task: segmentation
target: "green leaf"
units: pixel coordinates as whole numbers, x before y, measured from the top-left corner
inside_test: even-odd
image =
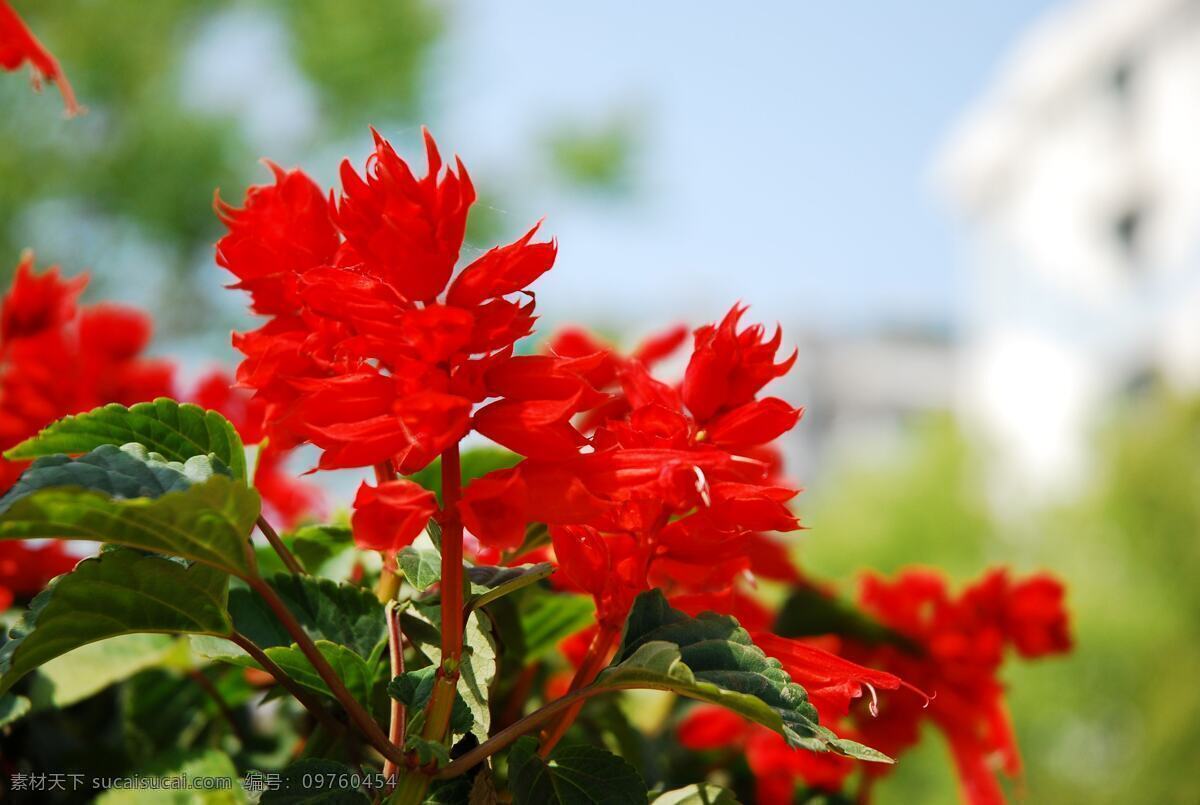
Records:
[[[441,572],[441,556],[436,550],[415,548],[410,546],[401,550],[397,557],[398,566],[408,582],[419,592],[424,591],[440,580]]]
[[[5,694],[0,697],[0,729],[19,720],[29,713],[32,707],[30,699],[26,697],[12,694]]]
[[[355,699],[370,709],[372,704],[376,673],[368,662],[349,648],[326,640],[315,640],[316,646],[343,682]],[[336,698],[300,649],[294,645],[284,647],[267,648],[264,653],[297,683],[313,691],[332,698]],[[233,660],[247,667],[258,667],[248,656]]]
[[[585,745],[559,747],[548,762],[536,754],[536,739],[526,736],[517,741],[509,755],[509,786],[515,805],[643,805],[648,802],[645,783],[635,767],[622,758],[603,749]]]
[[[551,563],[538,563],[538,564],[509,567],[475,566],[465,568],[464,572],[470,584],[470,595],[466,605],[471,609],[481,608],[496,600],[548,577],[554,572],[555,568]]]
[[[433,764],[439,769],[449,764],[449,747],[440,741],[434,741],[425,739],[418,735],[414,734],[407,737],[403,747],[405,751],[415,753],[420,767]]]
[[[436,678],[436,666],[429,666],[397,676],[388,684],[387,691],[390,697],[405,704],[410,717],[414,717],[422,713],[430,699]],[[456,691],[455,701],[452,707],[450,723],[451,730],[456,734],[463,734],[471,730],[473,723],[473,715],[461,693]]]
[[[667,791],[651,797],[650,801],[656,805],[738,805],[738,801],[732,793],[724,788],[707,783],[700,783],[687,786],[683,788]]]
[[[105,791],[93,801],[98,805],[217,805],[240,805],[248,801],[240,781],[237,768],[229,757],[218,750],[210,749],[185,753],[173,752],[144,769],[138,769],[137,776],[149,778],[172,778],[193,780],[204,778],[220,782],[220,788],[211,790],[155,788],[116,788]]]
[[[74,649],[41,665],[32,678],[28,691],[36,710],[66,707],[83,700],[118,682],[122,682],[147,669],[187,660],[186,643],[172,635],[152,633],[132,633],[109,638]]]
[[[0,539],[54,538],[92,540],[177,556],[205,563],[242,577],[250,576],[251,568],[244,548],[260,511],[259,495],[242,483],[219,474],[181,491],[168,493],[157,498],[115,499],[99,492],[74,489],[42,489],[15,502],[0,517]]]
[[[559,642],[589,625],[594,621],[594,604],[591,596],[562,593],[545,593],[539,590],[521,595],[518,606],[519,628],[519,641],[523,649],[523,656],[526,664],[556,650]]]
[[[279,574],[268,581],[308,635],[313,639],[358,700],[371,707],[376,683],[385,664],[380,661],[387,629],[383,606],[370,591],[357,586],[324,579]],[[253,642],[300,684],[324,695],[333,695],[263,599],[251,589],[237,588],[229,592],[229,608],[234,628]],[[258,667],[256,663],[238,647],[229,642],[195,638],[192,646],[201,656],[246,667]]]
[[[0,692],[8,690],[17,679],[36,667],[71,650],[114,636],[136,633],[198,633],[223,636],[233,629],[225,608],[228,577],[203,565],[186,566],[181,562],[128,550],[117,550],[82,561],[73,572],[61,576],[35,598],[21,621],[11,629],[11,640],[0,649]]]
[[[373,592],[362,587],[320,578],[279,574],[268,581],[309,635],[315,639],[323,639],[346,646],[365,658],[370,658],[388,634],[384,606],[378,600]]]
[[[917,650],[916,646],[907,637],[884,626],[845,602],[810,586],[800,586],[795,588],[781,608],[772,631],[783,637],[807,637],[834,634],[870,644],[886,643],[903,648]]]
[[[17,482],[0,500],[0,514],[8,510],[13,503],[41,489],[60,487],[79,487],[100,492],[117,499],[156,498],[169,492],[185,490],[193,484],[205,482],[216,471],[227,473],[227,469],[214,456],[194,456],[183,463],[166,461],[162,456],[148,452],[144,446],[135,443],[118,447],[104,445],[78,458],[71,458],[61,454],[38,459],[21,475]]]
[[[159,398],[152,402],[138,403],[129,408],[115,403],[61,419],[43,429],[39,434],[13,447],[4,454],[9,459],[28,459],[60,453],[75,454],[85,453],[102,445],[120,445],[138,443],[172,461],[184,462],[193,456],[213,454],[228,467],[235,478],[246,479],[247,473],[244,446],[234,426],[219,413],[166,398]]]
[[[351,529],[345,526],[331,525],[308,525],[284,536],[285,541],[307,571],[314,574],[329,574],[330,566],[335,560],[350,553],[354,546]]]
[[[610,666],[592,684],[597,689],[649,688],[665,690],[726,707],[781,734],[792,747],[820,751],[833,751],[863,760],[892,762],[886,755],[852,741],[841,739],[818,723],[818,716],[804,689],[792,681],[778,660],[766,656],[734,618],[707,612],[695,618],[671,607],[660,590],[650,590],[639,594],[627,620],[622,644]]]
[[[278,787],[264,791],[259,801],[264,805],[358,805],[370,802],[369,798],[351,783],[356,780],[362,780],[364,775],[358,770],[337,762],[323,759],[304,759],[288,765],[281,774]]]

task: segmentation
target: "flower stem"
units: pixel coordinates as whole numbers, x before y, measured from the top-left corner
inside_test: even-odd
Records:
[[[389,653],[392,678],[404,674],[403,639],[399,624],[399,614],[393,601],[389,601],[385,610],[388,626]],[[393,746],[403,747],[405,742],[406,709],[403,703],[393,698],[391,702],[389,740]],[[398,764],[390,759],[386,759],[383,769],[384,780],[390,779],[398,772]]]
[[[442,453],[442,489],[443,511],[441,558],[441,662],[426,714],[426,721],[422,736],[428,740],[443,740],[446,735],[455,698],[462,654],[463,615],[463,529],[457,506],[461,493],[461,474],[459,449],[457,443]]]
[[[295,575],[307,575],[306,571],[286,546],[277,532],[261,514],[257,520],[257,526],[290,572]]]
[[[602,625],[593,639],[581,664],[572,680],[568,692],[569,696],[592,682],[607,660],[613,645],[620,633],[618,628],[607,625]],[[565,711],[559,719],[542,731],[539,753],[543,758],[548,756],[578,715],[584,703],[582,698]]]
[[[461,660],[464,617],[463,592],[463,528],[457,505],[461,495],[461,472],[459,446],[455,444],[442,453],[442,533],[441,556],[441,642],[442,656],[425,716],[422,738],[432,741],[444,741],[447,737],[452,709],[457,696],[457,685]],[[391,801],[396,805],[420,805],[432,780],[429,775],[412,768],[400,781]]]
[[[265,600],[311,665],[346,711],[351,720],[371,745],[377,749],[384,758],[403,763],[402,749],[391,744],[378,725],[367,711],[353,696],[321,652],[271,586],[260,577],[254,576],[246,579],[247,583]]]

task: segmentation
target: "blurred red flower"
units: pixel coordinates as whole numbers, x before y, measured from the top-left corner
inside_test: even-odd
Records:
[[[56,59],[40,43],[6,0],[0,0],[0,70],[17,71],[25,62],[31,66],[33,86],[39,91],[43,80],[55,83],[62,94],[68,115],[74,115],[81,111],[71,86]]]

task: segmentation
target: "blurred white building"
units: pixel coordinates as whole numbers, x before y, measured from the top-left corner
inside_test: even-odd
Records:
[[[1060,489],[1087,471],[1086,436],[1105,403],[1154,376],[1184,387],[1200,386],[1200,0],[1089,0],[1071,3],[1045,17],[1020,41],[992,87],[956,130],[934,168],[936,182],[967,221],[972,275],[963,332],[961,407],[968,422],[982,429],[1026,488]]]

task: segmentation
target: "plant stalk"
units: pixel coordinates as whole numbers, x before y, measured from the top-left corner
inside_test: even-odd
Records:
[[[443,510],[441,564],[441,661],[426,714],[426,721],[422,734],[425,739],[438,741],[445,739],[455,698],[462,654],[463,618],[463,529],[458,510],[458,502],[461,496],[461,473],[459,447],[455,444],[442,453],[442,492]]]
[[[287,547],[277,532],[261,514],[257,519],[257,526],[290,572],[295,575],[307,575],[306,571]]]
[[[396,571],[396,555],[394,551],[385,551],[381,553],[383,560],[382,567],[376,590],[377,598],[382,604],[395,599],[400,587],[400,578]],[[378,486],[396,480],[398,476],[393,462],[389,460],[374,465],[374,472]]]
[[[235,632],[227,638],[242,649],[268,673],[314,717],[317,722],[333,733],[340,734],[344,731],[344,726],[332,717],[319,702],[293,680],[260,648],[241,633]]]
[[[390,743],[374,719],[352,695],[316,645],[303,629],[295,617],[271,587],[261,577],[254,577],[245,580],[264,599],[310,663],[346,711],[351,720],[371,745],[377,749],[384,758],[403,763],[403,750]]]
[[[388,624],[389,653],[392,678],[404,674],[403,639],[399,624],[399,615],[393,602],[389,600],[385,612]],[[403,747],[405,742],[406,709],[403,703],[393,698],[391,702],[389,740],[394,746]],[[390,759],[386,759],[383,768],[383,776],[386,781],[398,773],[398,764]]]
[[[568,689],[568,696],[591,683],[603,667],[613,644],[619,636],[620,632],[617,628],[605,625],[600,627],[587,652]],[[578,715],[584,703],[580,700],[574,704],[555,722],[542,731],[539,753],[544,758],[548,756]]]

